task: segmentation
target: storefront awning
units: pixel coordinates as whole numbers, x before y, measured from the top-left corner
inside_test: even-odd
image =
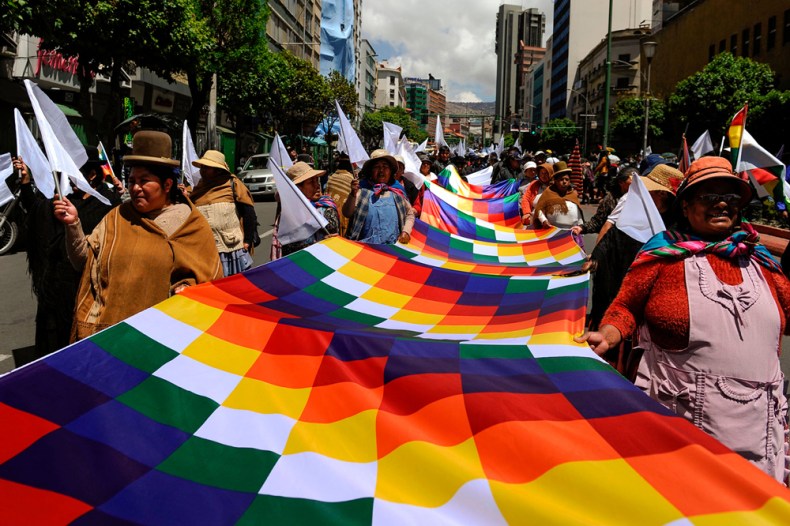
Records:
[[[77,117],[81,118],[83,116],[77,110],[68,106],[61,104],[56,104],[57,107],[63,112],[66,117]]]
[[[236,135],[236,133],[232,130],[228,128],[222,126],[216,125],[216,129],[220,132],[227,135]]]

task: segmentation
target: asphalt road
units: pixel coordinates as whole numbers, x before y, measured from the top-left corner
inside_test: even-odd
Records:
[[[15,365],[12,351],[34,345],[34,324],[36,301],[32,294],[27,269],[26,255],[23,250],[0,256],[0,312],[0,374],[12,370]],[[255,266],[269,262],[269,253],[271,241],[271,226],[274,220],[276,206],[274,202],[257,202],[255,207],[259,222],[259,232],[263,241],[256,250],[254,256]],[[786,376],[790,378],[790,338],[785,338],[783,342],[782,368]],[[596,236],[588,234],[585,238],[585,246],[589,249],[594,246]],[[584,205],[585,217],[594,213],[595,207]]]

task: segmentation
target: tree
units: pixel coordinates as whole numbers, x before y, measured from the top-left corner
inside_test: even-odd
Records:
[[[335,101],[338,101],[343,111],[350,121],[357,117],[357,111],[358,95],[353,83],[348,80],[336,70],[332,70],[325,78],[328,92],[328,99],[322,120],[326,125],[326,130],[331,130],[339,118],[335,105]]]
[[[645,100],[637,97],[619,98],[614,110],[614,117],[611,124],[612,144],[622,151],[641,151],[644,130]],[[664,102],[658,99],[651,99],[649,111],[649,138],[657,138],[662,136],[666,110],[666,106]]]
[[[549,121],[542,126],[542,130],[540,142],[545,147],[557,151],[570,153],[575,144],[575,140],[579,138],[579,130],[575,122],[568,118],[557,118]]]
[[[780,120],[784,115],[768,115],[766,111],[768,107],[775,108],[776,102],[781,102],[782,95],[774,90],[774,73],[768,65],[742,57],[735,57],[727,51],[718,55],[700,71],[678,83],[674,92],[669,98],[670,116],[672,121],[679,123],[683,127],[689,124],[689,132],[695,136],[707,129],[713,136],[722,136],[733,115],[747,102],[749,103],[749,116],[757,119],[766,116],[766,124],[772,121],[772,117]],[[788,112],[785,105],[785,119]]]
[[[382,122],[386,121],[397,125],[403,127],[403,132],[408,139],[414,142],[421,142],[428,137],[427,132],[423,131],[416,122],[405,109],[399,106],[387,106],[374,112],[369,112],[364,115],[360,126],[361,138],[369,150],[378,148],[383,136],[383,126]]]

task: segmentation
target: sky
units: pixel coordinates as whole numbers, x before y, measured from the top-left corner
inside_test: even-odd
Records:
[[[447,93],[447,100],[455,102],[495,101],[496,66],[495,43],[496,15],[502,0],[362,0],[362,37],[368,39],[376,52],[378,62],[387,59],[391,66],[402,66],[403,76],[427,78],[429,73],[441,81]],[[507,0],[508,4],[520,4],[525,8],[536,7],[545,13],[547,18],[545,38],[551,34],[553,15],[553,0]]]

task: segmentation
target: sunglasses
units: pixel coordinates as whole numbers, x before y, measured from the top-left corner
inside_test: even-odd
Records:
[[[735,206],[740,205],[743,197],[739,194],[730,193],[728,194],[721,194],[710,193],[706,194],[698,194],[695,199],[707,205],[719,204],[717,203],[724,202],[730,206]]]

